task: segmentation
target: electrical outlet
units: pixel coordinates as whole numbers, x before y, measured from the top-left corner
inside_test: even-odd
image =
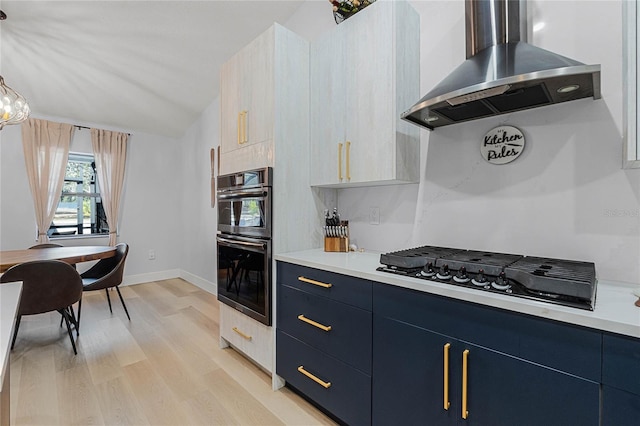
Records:
[[[148,259],[151,260],[155,260],[156,256],[155,254],[155,250],[151,249],[150,251],[149,249],[148,255]]]
[[[379,225],[380,223],[380,212],[379,207],[371,207],[370,210],[369,214],[370,218],[370,224],[373,225]]]

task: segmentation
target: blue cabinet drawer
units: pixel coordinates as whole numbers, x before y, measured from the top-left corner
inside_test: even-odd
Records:
[[[603,384],[629,392],[636,395],[640,395],[640,339],[627,336],[603,333],[603,363],[602,380]]]
[[[299,289],[314,294],[355,306],[370,311],[372,306],[372,286],[370,281],[360,279],[340,274],[320,270],[283,262],[277,262],[277,283]]]
[[[277,335],[277,344],[278,350],[276,362],[276,372],[287,381],[287,383],[344,422],[351,425],[369,425],[371,421],[371,377],[330,356],[323,353],[290,336],[279,329]]]
[[[279,286],[278,291],[277,327],[311,346],[345,362],[369,375],[371,371],[372,321],[371,312],[321,297],[287,286]]]
[[[590,329],[511,312],[504,310],[379,283],[374,283],[373,309],[376,314],[401,321],[497,351],[576,375],[596,382],[600,382],[602,367],[602,340],[601,333]]]

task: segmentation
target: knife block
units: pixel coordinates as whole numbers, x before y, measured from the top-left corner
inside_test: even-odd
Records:
[[[349,252],[349,223],[347,220],[339,221],[339,224],[333,225],[328,225],[324,227],[324,252]]]
[[[349,237],[324,237],[324,252],[349,252]]]

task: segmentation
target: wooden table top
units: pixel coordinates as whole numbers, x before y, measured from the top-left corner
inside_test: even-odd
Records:
[[[74,246],[72,247],[58,247],[35,249],[14,250],[0,251],[0,272],[4,272],[12,266],[29,261],[42,260],[61,260],[67,263],[72,264],[112,257],[116,255],[116,247],[112,246]]]

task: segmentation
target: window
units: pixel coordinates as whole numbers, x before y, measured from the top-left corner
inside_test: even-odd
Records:
[[[93,155],[70,153],[67,165],[62,193],[58,207],[48,233],[51,238],[74,235],[108,235],[109,231],[96,178],[95,163]]]
[[[640,30],[638,26],[640,14],[640,8],[635,1],[625,1],[623,4],[623,17],[625,24],[625,43],[623,56],[625,60],[624,67],[624,73],[625,77],[623,89],[625,94],[624,133],[625,137],[624,142],[624,166],[629,168],[636,167],[640,168],[640,139],[638,129],[638,115],[640,112],[640,88],[638,82],[638,78],[640,70]]]

